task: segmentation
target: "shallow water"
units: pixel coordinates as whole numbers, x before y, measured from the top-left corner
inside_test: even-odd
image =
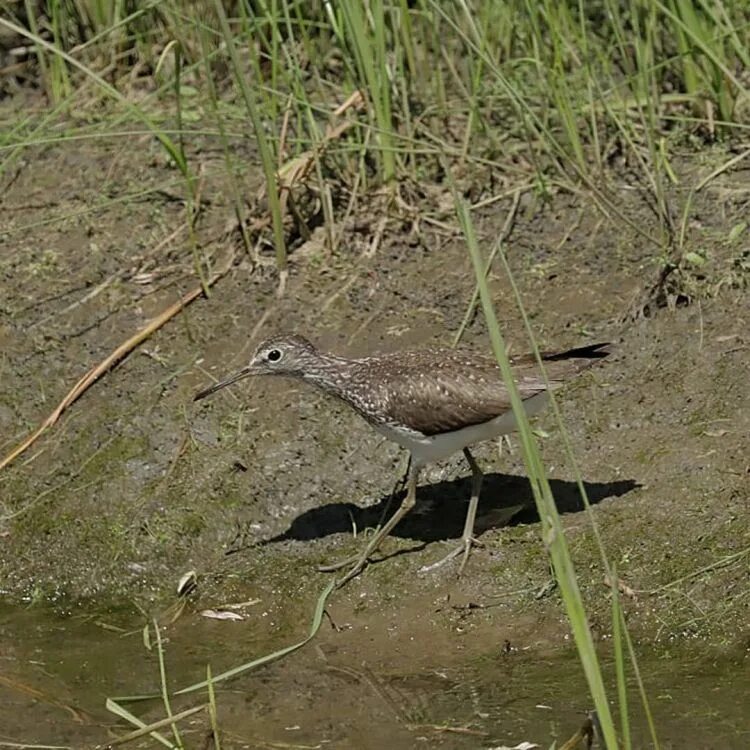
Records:
[[[216,686],[222,747],[405,748],[419,747],[476,748],[531,741],[547,748],[554,740],[560,745],[580,727],[590,706],[579,667],[572,653],[542,656],[510,651],[467,660],[457,637],[455,649],[430,651],[430,645],[415,643],[416,660],[395,649],[391,659],[368,655],[367,640],[334,629],[325,621],[316,640],[291,656]],[[62,616],[40,608],[0,610],[0,742],[74,747],[103,745],[135,728],[105,710],[107,696],[153,693],[159,687],[157,654],[145,648],[142,633],[144,621],[117,613],[94,616]],[[640,664],[663,748],[750,748],[750,677],[746,654],[709,658],[697,644],[658,654],[642,654]],[[203,679],[209,662],[214,674],[291,643],[295,637],[267,639],[268,622],[260,611],[242,622],[212,621],[188,611],[163,631],[169,685],[173,690]],[[180,723],[185,747],[205,746],[210,721],[203,711]],[[128,709],[149,724],[165,716],[160,700],[126,703]],[[650,745],[635,690],[631,690],[634,748]],[[198,693],[172,699],[174,713],[205,701]],[[129,747],[159,746],[149,737],[130,742]],[[308,625],[300,622],[299,633],[302,637]]]

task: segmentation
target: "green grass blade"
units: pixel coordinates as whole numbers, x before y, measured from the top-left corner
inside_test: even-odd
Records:
[[[207,665],[206,672],[206,680],[207,684],[209,701],[208,706],[211,729],[213,737],[214,750],[221,750],[221,745],[218,722],[216,700],[213,680],[210,665]]]
[[[610,583],[612,594],[612,637],[615,665],[618,702],[623,750],[631,750],[632,746],[630,731],[624,651],[623,647],[624,637],[622,630],[624,619],[621,605],[618,579],[616,569],[612,568]]]
[[[140,719],[132,714],[123,707],[113,698],[106,698],[105,708],[112,713],[140,729],[147,729],[148,725]],[[149,730],[150,736],[163,745],[171,749],[175,748],[172,742],[155,730]]]
[[[225,10],[220,0],[213,0],[222,33],[232,67],[249,116],[253,125],[266,183],[267,197],[272,221],[277,269],[280,275],[280,283],[279,290],[283,289],[287,271],[287,256],[286,245],[276,169],[276,163],[255,96],[246,79],[237,51],[234,37],[231,32]]]
[[[319,597],[309,633],[303,640],[274,652],[225,671],[212,678],[211,683],[215,684],[288,655],[300,649],[312,640],[319,630],[328,598],[336,585],[335,579],[328,584]],[[204,680],[177,691],[175,695],[187,694],[208,687],[208,680]]]
[[[551,559],[581,662],[601,726],[607,748],[614,750],[619,746],[599,663],[572,561],[561,522],[536,442],[523,407],[494,310],[485,274],[485,262],[480,252],[467,204],[454,190],[458,217],[467,242],[480,292],[480,298],[493,350],[509,393],[521,443],[523,455],[542,526],[543,541]]]
[[[154,629],[159,668],[161,693],[162,700],[167,718],[172,720],[171,726],[175,742],[178,747],[182,747],[183,745],[178,728],[173,718],[173,714],[169,697],[169,692],[167,682],[165,658],[163,646],[159,624],[154,617],[152,623]]]

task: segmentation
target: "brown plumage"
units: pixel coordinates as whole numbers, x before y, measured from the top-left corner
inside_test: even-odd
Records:
[[[465,350],[432,349],[401,352],[370,357],[355,361],[348,375],[348,387],[341,395],[371,423],[401,424],[428,437],[487,422],[511,410],[510,397],[495,359]],[[545,352],[541,354],[551,389],[556,389],[576,374],[610,353],[608,344],[595,344],[559,352]],[[548,390],[547,384],[542,376],[535,355],[527,354],[510,359],[522,401]],[[366,409],[357,398],[351,399],[346,392],[352,388],[357,389],[365,379],[370,385],[369,397],[375,410]]]

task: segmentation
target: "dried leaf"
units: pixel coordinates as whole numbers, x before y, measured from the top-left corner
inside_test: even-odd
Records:
[[[241,621],[245,619],[245,617],[239,613],[225,610],[216,610],[208,609],[200,612],[199,614],[203,617],[219,620]]]
[[[194,570],[190,570],[180,577],[177,587],[177,595],[183,597],[191,593],[197,587],[197,575]]]

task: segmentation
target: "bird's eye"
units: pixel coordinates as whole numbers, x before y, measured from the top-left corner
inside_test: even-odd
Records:
[[[267,360],[271,362],[278,362],[282,357],[282,352],[277,349],[271,349],[267,354]]]

